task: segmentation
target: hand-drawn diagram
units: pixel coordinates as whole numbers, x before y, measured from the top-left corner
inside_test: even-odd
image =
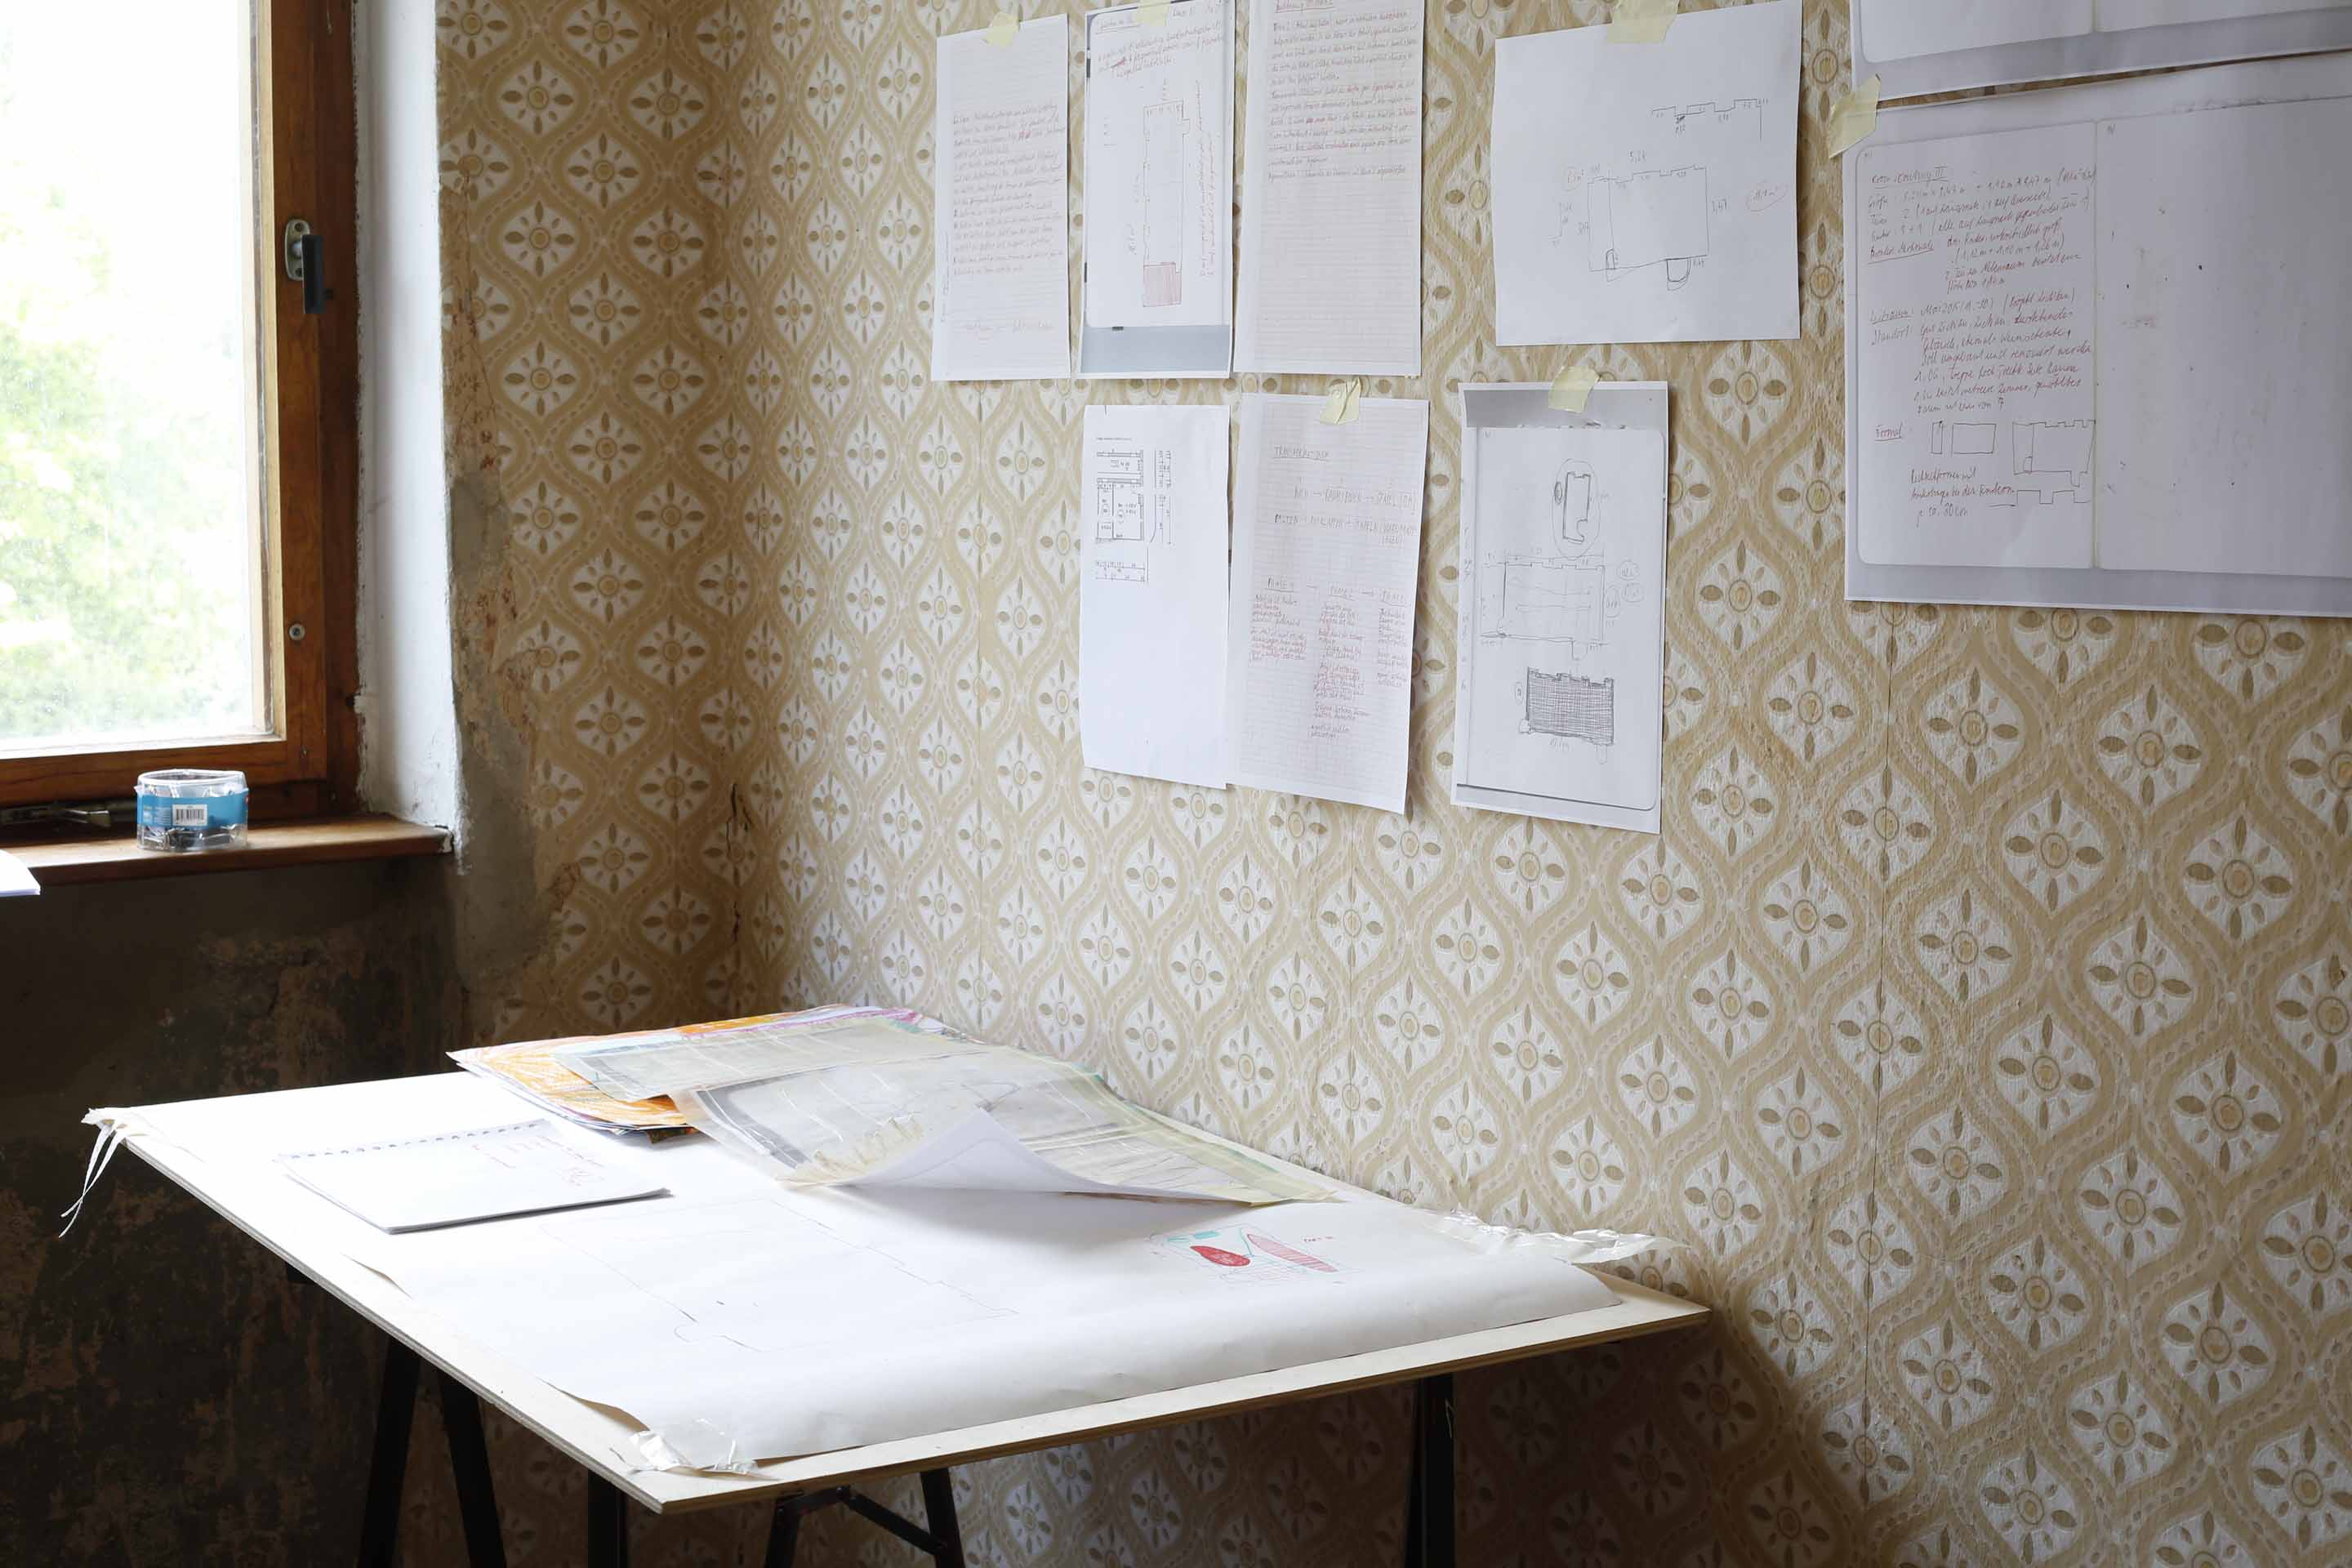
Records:
[[[1670,123],[1675,133],[1681,134],[1688,125],[1730,129],[1747,133],[1760,142],[1764,134],[1763,115],[1767,100],[1759,97],[1737,98],[1727,104],[1710,102],[1662,106],[1652,110],[1653,120]]]
[[[2011,467],[2021,489],[2036,491],[2040,504],[2052,505],[2059,494],[2066,493],[2076,505],[2091,502],[2092,458],[2095,420],[2083,419],[2053,423],[2011,423]]]
[[[1095,490],[1089,499],[1096,545],[1095,566],[1097,580],[1149,583],[1151,547],[1173,545],[1174,458],[1170,449],[1136,444],[1104,444],[1097,449]]]
[[[1666,288],[1675,290],[1689,280],[1693,262],[1707,256],[1710,239],[1706,168],[1695,165],[1670,170],[1636,172],[1622,177],[1600,177],[1587,181],[1588,268],[1612,283],[1627,273],[1662,264]]]
[[[1632,560],[1612,559],[1599,539],[1599,483],[1593,466],[1575,457],[1559,461],[1551,479],[1548,523],[1537,536],[1545,547],[1541,553],[1490,554],[1480,563],[1481,636],[1484,640],[1566,646],[1558,652],[1572,666],[1608,647],[1611,627],[1625,605],[1644,598],[1639,566]],[[1589,742],[1605,758],[1616,734],[1616,682],[1525,664],[1518,691],[1521,733]]]
[[[1142,304],[1149,309],[1180,305],[1183,299],[1184,193],[1190,163],[1189,142],[1192,129],[1185,106],[1181,100],[1148,105],[1141,113],[1143,151],[1138,175],[1139,189],[1137,207],[1142,217],[1136,247],[1140,265]]]
[[[1522,689],[1524,708],[1523,732],[1590,742],[1604,758],[1615,741],[1615,679],[1592,680],[1570,673],[1551,673],[1526,667]]]

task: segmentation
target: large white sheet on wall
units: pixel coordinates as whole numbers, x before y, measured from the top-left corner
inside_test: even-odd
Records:
[[[1429,406],[1419,400],[1361,399],[1357,419],[1334,426],[1319,422],[1325,398],[1253,394],[1241,402],[1228,668],[1233,783],[1399,812],[1405,802],[1417,582]]]
[[[1158,25],[1143,21],[1139,5],[1114,7],[1087,14],[1085,89],[1086,241],[1080,359],[1081,374],[1222,376],[1229,372],[1232,348],[1234,17],[1229,0],[1176,0]]]
[[[1612,44],[1602,25],[1497,40],[1492,130],[1497,342],[1503,345],[1795,338],[1797,334],[1796,136],[1801,11],[1798,0],[1766,1],[1680,16],[1659,43]]]
[[[1208,406],[1097,405],[1085,409],[1081,478],[1080,722],[1084,759],[1088,767],[1214,787],[1227,784],[1225,700],[1229,533],[1227,506],[1229,415],[1221,404]]]
[[[1879,76],[1885,97],[1906,97],[1981,87],[2115,74],[2352,47],[2352,0],[1853,0],[1851,47],[1855,79]]]
[[[934,381],[1057,378],[1069,374],[1067,250],[1067,26],[1065,17],[1050,16],[1022,24],[1009,46],[993,46],[978,31],[940,37],[937,55],[934,319],[931,374]]]
[[[1661,795],[1667,458],[1667,389],[1664,384],[1610,384],[1596,389],[1581,415],[1550,409],[1543,385],[1465,386],[1454,792],[1456,805],[1655,833]]]
[[[1421,373],[1423,7],[1419,0],[1265,0],[1252,12],[1235,368],[1247,372],[1416,376]]]
[[[2287,60],[1882,113],[1876,135],[1846,156],[1849,453],[1848,596],[1857,598],[2300,614],[2352,613],[2352,318],[2341,306],[2352,241],[2352,58]]]

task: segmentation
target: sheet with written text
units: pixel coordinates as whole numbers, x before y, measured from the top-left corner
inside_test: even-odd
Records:
[[[1850,498],[1848,595],[1864,598],[2307,614],[2352,614],[2352,328],[2338,298],[2352,256],[2352,57],[2284,60],[1889,112],[1847,160]]]
[[[982,31],[942,36],[938,43],[934,238],[936,248],[932,377],[939,381],[1064,377],[1069,374],[1066,156],[1068,46],[1066,19],[1051,16],[1021,25],[1008,47],[992,46]]]
[[[1251,15],[1236,368],[1244,371],[1415,376],[1421,373],[1423,6],[1418,0],[1259,0]]]
[[[1229,415],[1222,405],[1095,405],[1085,409],[1081,474],[1080,722],[1084,760],[1092,768],[1220,788],[1226,784],[1225,663],[1227,656],[1228,466]]]
[[[1496,44],[1493,141],[1496,341],[1504,345],[1795,338],[1798,329],[1795,154],[1801,19],[1799,0],[1765,0],[1680,16],[1658,43],[1611,43],[1605,25],[1504,38]]]
[[[1321,424],[1325,397],[1248,394],[1241,405],[1228,669],[1233,782],[1397,812],[1404,809],[1416,598],[1428,424],[1425,401],[1363,398],[1353,422]]]

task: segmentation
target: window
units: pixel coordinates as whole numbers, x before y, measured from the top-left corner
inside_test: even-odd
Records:
[[[264,814],[307,815],[345,809],[356,769],[354,581],[357,427],[354,150],[348,8],[331,0],[121,0],[102,10],[60,4],[0,5],[0,804],[122,797],[142,770],[179,764],[243,768]],[[300,218],[318,235],[319,314],[286,271],[287,226]]]

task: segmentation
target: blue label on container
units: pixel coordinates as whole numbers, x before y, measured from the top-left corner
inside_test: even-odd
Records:
[[[194,800],[143,793],[136,795],[138,825],[142,827],[209,830],[246,825],[248,795],[242,794]]]

